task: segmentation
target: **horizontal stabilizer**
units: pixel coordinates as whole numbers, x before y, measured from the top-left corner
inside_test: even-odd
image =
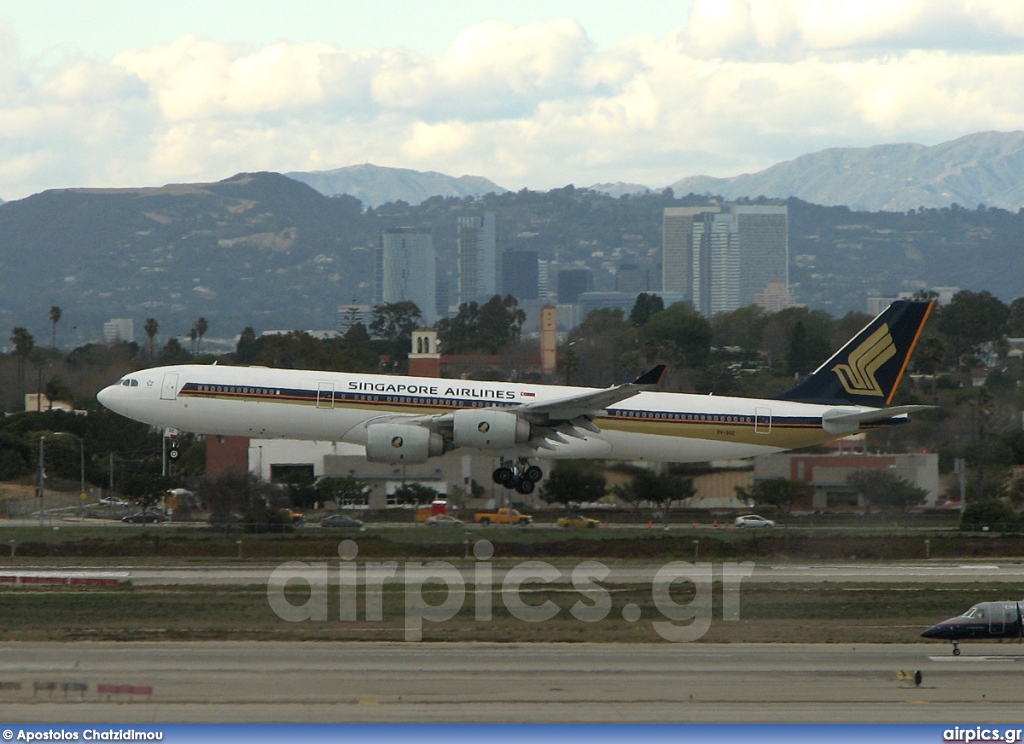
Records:
[[[844,435],[857,432],[861,425],[885,420],[932,408],[934,406],[920,405],[905,405],[881,409],[877,409],[853,413],[846,410],[838,410],[826,412],[822,417],[822,427],[831,434]]]

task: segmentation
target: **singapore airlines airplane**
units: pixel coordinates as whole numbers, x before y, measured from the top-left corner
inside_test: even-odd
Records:
[[[213,365],[179,365],[141,370],[102,390],[97,397],[104,406],[126,417],[156,426],[204,434],[349,442],[365,446],[369,461],[414,464],[459,448],[501,458],[493,480],[526,495],[544,473],[530,458],[594,458],[688,462],[750,457],[807,446],[862,430],[907,422],[907,414],[929,407],[913,405],[888,407],[932,308],[932,303],[899,301],[891,305],[798,386],[772,399],[754,399],[655,391],[666,367],[658,366],[633,381],[605,389]]]

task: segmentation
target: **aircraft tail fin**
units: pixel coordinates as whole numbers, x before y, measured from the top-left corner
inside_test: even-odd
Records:
[[[793,388],[776,396],[775,399],[830,405],[855,405],[882,407],[890,403],[909,363],[910,357],[933,307],[932,302],[897,301],[893,303],[807,378]]]

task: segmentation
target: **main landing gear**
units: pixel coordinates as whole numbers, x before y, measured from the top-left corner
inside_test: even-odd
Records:
[[[535,465],[531,465],[526,458],[520,458],[516,461],[503,460],[500,467],[494,470],[492,474],[493,482],[524,495],[532,493],[535,489],[535,484],[544,476],[541,468]]]

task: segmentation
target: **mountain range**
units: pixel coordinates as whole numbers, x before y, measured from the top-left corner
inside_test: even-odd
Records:
[[[434,196],[453,197],[481,196],[488,193],[505,193],[505,189],[483,177],[465,175],[458,178],[435,172],[421,172],[409,169],[382,167],[367,163],[325,171],[301,172],[289,172],[284,175],[308,185],[327,196],[348,195],[356,197],[367,207],[374,208],[389,202],[403,201],[414,206]]]
[[[710,194],[732,199],[762,196],[778,198],[794,197],[820,205],[845,206],[857,211],[906,211],[920,207],[941,208],[955,204],[972,209],[981,204],[1015,211],[1024,205],[1024,131],[978,133],[929,147],[918,144],[890,144],[864,148],[835,148],[805,155],[773,166],[760,172],[727,178],[696,176],[681,179],[670,186],[678,194]]]

